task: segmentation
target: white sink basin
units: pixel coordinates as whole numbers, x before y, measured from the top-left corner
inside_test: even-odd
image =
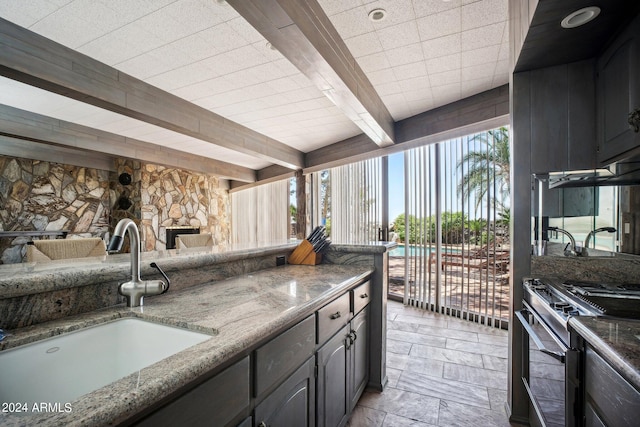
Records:
[[[76,331],[0,352],[0,401],[25,403],[56,402],[64,404],[157,362],[187,348],[211,338],[209,335],[149,322],[135,318],[126,318]]]

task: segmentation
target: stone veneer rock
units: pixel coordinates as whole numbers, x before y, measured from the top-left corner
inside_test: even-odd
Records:
[[[81,237],[102,236],[109,230],[109,172],[100,170],[19,158],[0,156],[0,231],[44,231],[69,230],[70,234]],[[1,263],[17,263],[24,259],[28,237],[10,238],[0,239]]]
[[[229,222],[229,195],[218,177],[184,170],[148,164],[130,160],[117,160],[115,172],[12,157],[0,156],[0,231],[69,230],[69,237],[105,237],[120,219],[127,217],[134,219],[141,230],[142,251],[165,250],[166,226],[188,226],[200,228],[202,233],[212,233],[218,243],[228,243],[230,234]],[[18,263],[25,259],[27,237],[0,239],[1,263]],[[117,181],[123,171],[132,175],[132,184],[124,186]]]
[[[142,163],[135,161],[117,161],[117,175],[128,172],[132,177],[132,184],[124,186],[119,183],[116,175],[114,189],[111,196],[113,209],[112,222],[116,222],[123,217],[130,217],[138,222],[144,251],[166,250],[166,228],[184,226],[199,228],[201,233],[211,233],[218,244],[229,242],[230,230],[229,196],[227,190],[222,187],[218,177],[174,168]],[[118,209],[118,201],[123,194],[133,203],[129,209]]]

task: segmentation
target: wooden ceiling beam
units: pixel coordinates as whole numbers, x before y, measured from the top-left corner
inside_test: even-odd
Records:
[[[73,152],[88,157],[128,158],[156,164],[213,174],[225,179],[231,179],[244,182],[254,182],[257,178],[256,170],[204,157],[107,132],[4,105],[0,105],[0,134],[7,138],[12,138],[14,146],[19,146],[22,139],[23,151],[18,157],[37,158],[39,147],[33,143],[55,147],[68,156]]]
[[[229,4],[269,41],[273,46],[314,83],[317,88],[328,98],[380,148],[394,144],[394,122],[389,112],[372,85],[316,0],[228,0]]]
[[[161,127],[292,169],[303,168],[303,153],[276,140],[254,131],[118,70],[8,21],[0,18],[0,75]]]

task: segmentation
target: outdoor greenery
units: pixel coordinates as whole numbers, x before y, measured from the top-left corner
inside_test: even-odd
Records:
[[[463,198],[472,193],[475,197],[476,213],[484,200],[491,204],[495,203],[497,212],[503,214],[503,218],[508,219],[508,212],[504,215],[508,208],[508,202],[510,195],[510,162],[509,131],[505,126],[497,129],[488,131],[474,136],[473,140],[480,142],[484,147],[477,151],[469,151],[458,163],[458,168],[462,170],[464,176],[458,186],[458,191]]]
[[[436,239],[436,219],[433,215],[426,218],[417,218],[410,214],[407,222],[404,214],[399,214],[394,221],[394,231],[397,233],[400,240],[412,244],[435,243]],[[443,212],[441,216],[442,230],[443,241],[450,244],[458,244],[463,242],[464,236],[465,225],[468,221],[466,215],[460,212]]]

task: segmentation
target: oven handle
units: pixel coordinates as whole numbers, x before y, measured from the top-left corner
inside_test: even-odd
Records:
[[[562,353],[549,350],[545,347],[542,341],[538,336],[525,317],[531,314],[535,318],[540,322],[541,321],[536,314],[526,309],[523,309],[514,313],[528,334],[533,340],[536,345],[540,351],[553,357],[558,360],[562,363],[565,363],[565,353]]]

